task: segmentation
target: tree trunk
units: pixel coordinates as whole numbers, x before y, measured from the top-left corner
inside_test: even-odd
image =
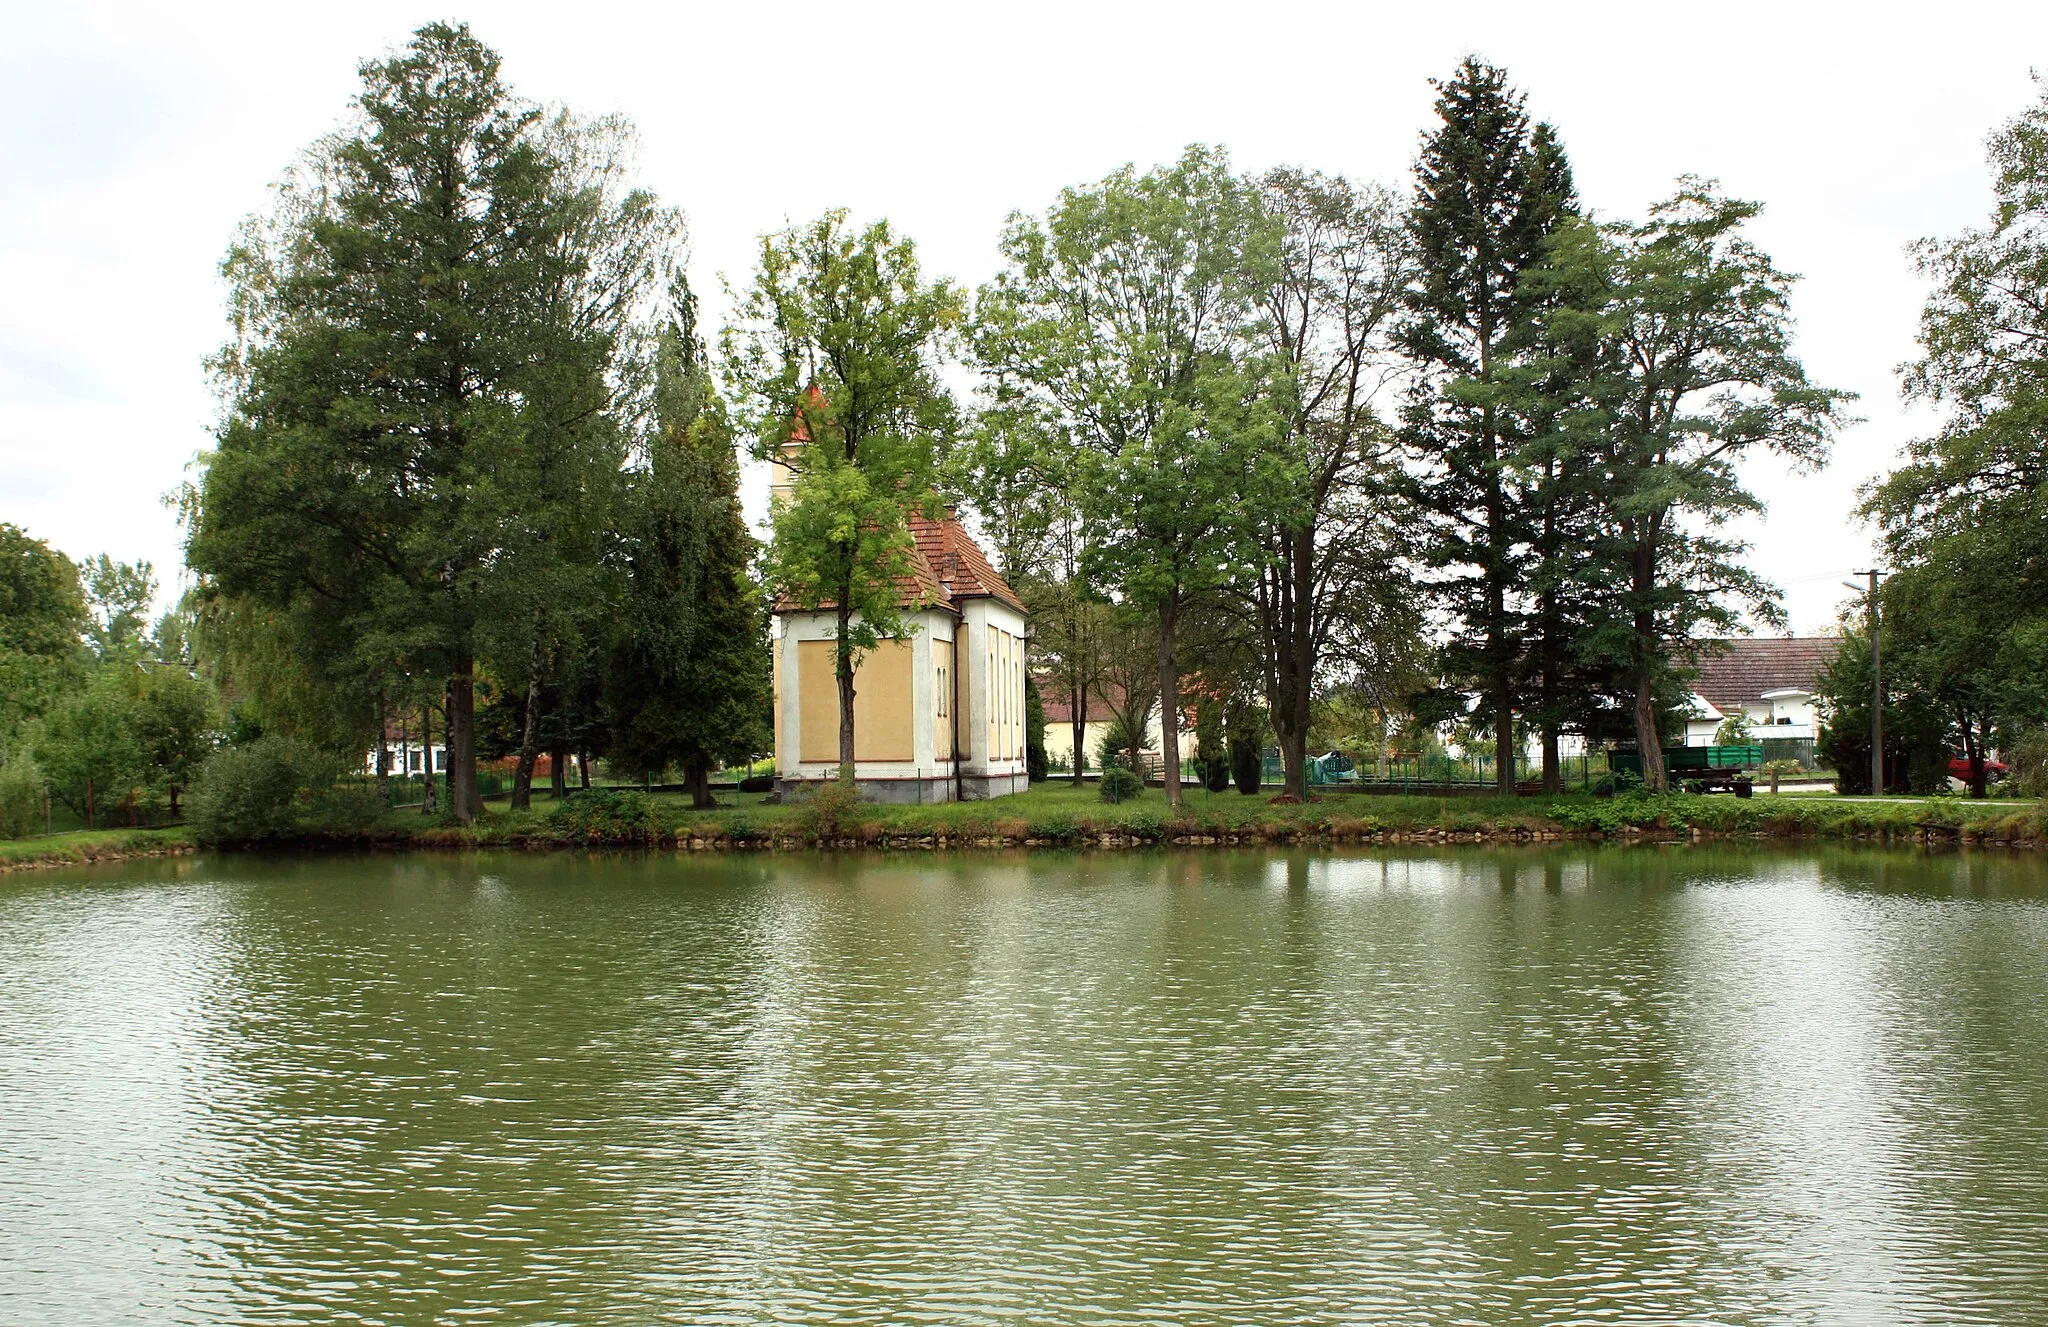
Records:
[[[840,607],[836,615],[837,635],[835,654],[835,675],[839,704],[839,777],[843,780],[852,780],[856,770],[854,708],[855,694],[853,653],[848,638],[851,612],[846,603],[850,590],[840,596]]]
[[[1072,765],[1072,782],[1078,788],[1083,785],[1086,759],[1085,743],[1088,688],[1080,687],[1071,694],[1072,708],[1069,718],[1073,744]]]
[[[1638,668],[1633,718],[1637,741],[1642,760],[1644,784],[1651,792],[1666,791],[1667,782],[1656,712],[1654,674],[1646,662]]]
[[[421,809],[424,817],[432,817],[438,813],[438,797],[431,756],[431,706],[422,702],[423,788]]]
[[[457,822],[465,826],[473,824],[481,812],[475,752],[475,703],[473,661],[465,652],[458,656],[456,668],[449,681],[447,722],[448,778],[450,808]]]
[[[1649,604],[1655,581],[1655,552],[1660,523],[1656,517],[1647,517],[1632,558],[1632,588],[1636,604],[1631,621],[1637,677],[1633,720],[1642,761],[1645,787],[1653,792],[1665,792],[1668,784],[1657,721],[1653,664],[1656,656],[1655,617]]]
[[[1555,724],[1545,723],[1542,732],[1542,786],[1544,794],[1556,794],[1562,792],[1562,778],[1559,735]]]
[[[1487,633],[1488,653],[1493,662],[1492,705],[1495,730],[1496,791],[1500,796],[1511,797],[1515,790],[1515,754],[1513,672],[1506,626],[1506,591],[1498,557],[1489,562],[1489,623]],[[1491,539],[1504,518],[1490,506],[1489,526]]]
[[[591,757],[587,748],[578,753],[578,762],[580,789],[587,792],[591,786],[591,774],[590,769]]]
[[[709,761],[701,756],[690,758],[686,765],[686,781],[692,800],[693,809],[702,810],[713,809],[716,805],[709,784]]]
[[[1178,735],[1179,717],[1177,712],[1178,684],[1175,651],[1175,635],[1177,624],[1177,602],[1169,597],[1160,608],[1160,638],[1158,660],[1162,721],[1162,741],[1163,781],[1169,806],[1177,808],[1181,802]]]
[[[1513,705],[1510,680],[1503,678],[1497,681],[1498,695],[1495,718],[1496,730],[1495,752],[1497,792],[1503,796],[1513,796],[1515,792],[1516,760]]]
[[[542,697],[542,674],[545,657],[544,636],[537,621],[532,645],[523,729],[510,804],[511,810],[524,811],[530,809],[531,785],[539,751],[539,734]]]
[[[1306,767],[1306,743],[1311,714],[1316,645],[1314,614],[1315,577],[1314,538],[1312,529],[1286,530],[1280,536],[1280,567],[1261,584],[1262,615],[1267,636],[1268,709],[1283,764],[1283,793],[1304,801],[1310,796]]]
[[[85,826],[89,830],[95,827],[95,789],[93,777],[88,776],[86,780],[86,791]]]
[[[1276,739],[1283,765],[1283,791],[1288,795],[1304,801],[1308,798],[1306,767],[1306,727],[1290,725],[1288,731],[1279,731],[1276,724]]]
[[[550,752],[551,762],[551,789],[554,800],[560,802],[565,798],[567,789],[567,774],[568,752],[563,748],[558,747]]]
[[[380,692],[377,705],[378,726],[376,761],[376,776],[378,788],[383,801],[388,806],[390,802],[390,755],[386,728],[387,714],[384,695]]]

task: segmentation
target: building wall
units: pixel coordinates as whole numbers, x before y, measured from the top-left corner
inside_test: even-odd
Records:
[[[1072,731],[1070,722],[1048,723],[1045,735],[1045,744],[1048,760],[1054,762],[1065,761],[1071,770]],[[1086,721],[1084,728],[1084,753],[1090,769],[1095,767],[1096,753],[1110,726],[1107,720]]]
[[[1816,738],[1819,719],[1817,699],[1808,692],[1793,692],[1745,701],[1741,709],[1756,739],[1810,740]],[[1723,719],[1696,718],[1688,721],[1686,735],[1687,745],[1703,746],[1714,744],[1718,729],[1729,711],[1723,710]]]
[[[915,651],[913,639],[884,640],[860,659],[854,673],[854,733],[856,761],[896,762],[916,759],[912,664]],[[836,676],[836,641],[811,639],[798,641],[800,724],[799,761],[804,764],[829,764],[836,767],[839,760],[840,701]]]
[[[959,623],[949,611],[935,609],[908,615],[910,633],[868,654],[856,671],[855,727],[856,773],[870,797],[880,800],[925,801],[950,799],[953,792],[953,712],[965,703],[952,668],[966,652],[954,642]],[[832,674],[835,624],[830,614],[778,613],[774,624],[777,772],[782,780],[817,781],[835,777],[838,761],[838,691]],[[970,734],[962,717],[963,746]]]
[[[1021,792],[1024,761],[1025,620],[1020,613],[993,599],[979,598],[965,600],[958,657],[965,693],[961,716],[964,747],[961,758],[963,773],[975,780],[968,795],[999,795],[1012,789],[1011,776],[1018,776],[1014,788]]]
[[[958,700],[958,681],[955,671],[955,646],[953,640],[933,638],[931,642],[931,672],[934,757],[938,760],[951,761],[955,748],[954,721]]]

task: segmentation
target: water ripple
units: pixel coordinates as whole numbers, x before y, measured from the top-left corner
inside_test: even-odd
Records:
[[[2048,872],[2039,861],[1844,853],[1777,855],[1693,852],[900,859],[510,858],[146,863],[0,882],[0,1323],[302,1323],[1479,1324],[2048,1323]]]

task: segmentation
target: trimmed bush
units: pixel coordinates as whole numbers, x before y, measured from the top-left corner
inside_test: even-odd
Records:
[[[639,790],[603,788],[581,791],[568,798],[550,813],[549,822],[556,833],[566,838],[588,841],[627,843],[647,843],[659,838],[660,828],[653,801]]]
[[[1105,802],[1119,803],[1132,800],[1140,795],[1143,789],[1142,779],[1133,771],[1121,766],[1112,766],[1104,769],[1099,782],[1098,795]]]
[[[1260,790],[1263,773],[1263,755],[1257,743],[1240,739],[1232,739],[1230,746],[1230,768],[1231,776],[1241,794],[1248,796],[1257,795]]]

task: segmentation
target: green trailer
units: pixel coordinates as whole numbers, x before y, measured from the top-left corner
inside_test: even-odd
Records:
[[[1764,762],[1764,749],[1755,743],[1707,746],[1668,746],[1662,749],[1668,781],[1674,786],[1697,792],[1731,791],[1738,797],[1750,797],[1753,785],[1750,773]],[[1609,766],[1617,773],[1630,773],[1640,778],[1643,771],[1641,755],[1637,750],[1626,749],[1612,752]]]

